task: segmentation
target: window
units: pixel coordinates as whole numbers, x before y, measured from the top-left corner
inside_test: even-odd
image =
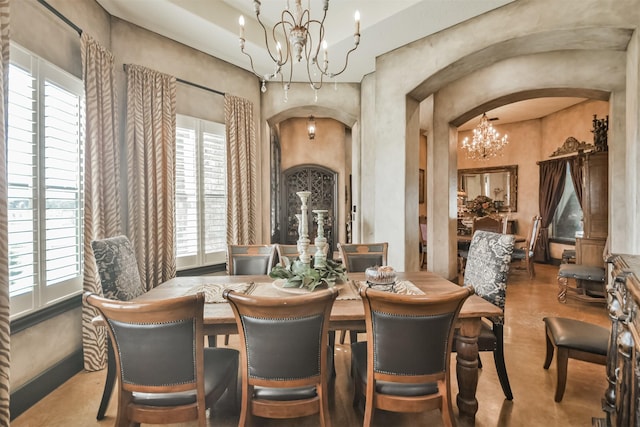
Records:
[[[564,190],[552,221],[552,237],[556,239],[575,241],[576,231],[582,231],[581,221],[583,217],[583,213],[575,192],[571,176],[570,165],[567,165]]]
[[[8,211],[8,233],[11,316],[16,318],[81,291],[83,259],[83,183],[84,105],[82,81],[16,45],[12,44],[10,55],[7,137]]]
[[[176,261],[178,269],[190,268],[226,262],[226,146],[224,125],[181,115],[177,115],[176,145]]]

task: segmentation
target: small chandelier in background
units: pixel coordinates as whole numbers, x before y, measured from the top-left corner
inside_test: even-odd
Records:
[[[502,155],[502,150],[508,142],[508,135],[501,136],[489,122],[488,116],[484,113],[479,124],[473,131],[473,137],[471,141],[466,136],[460,145],[465,152],[467,158],[474,160],[486,160],[490,158]]]
[[[313,140],[315,139],[315,135],[316,129],[315,119],[313,115],[310,115],[308,120],[307,127],[308,134],[309,140]]]
[[[360,40],[360,16],[357,10],[355,14],[354,47],[346,53],[344,66],[336,72],[329,72],[328,52],[324,24],[329,5],[329,0],[323,0],[323,14],[321,22],[311,18],[310,8],[302,9],[301,0],[296,0],[293,12],[289,10],[289,4],[287,0],[287,8],[281,12],[281,20],[274,25],[271,34],[271,40],[265,26],[260,17],[260,0],[254,0],[254,8],[257,20],[263,29],[267,51],[274,64],[274,72],[262,75],[256,72],[251,55],[245,51],[244,27],[245,23],[243,15],[239,17],[240,33],[240,51],[249,57],[251,69],[256,76],[261,79],[262,84],[261,91],[266,93],[266,82],[279,76],[284,90],[284,102],[288,100],[288,91],[292,82],[294,61],[299,62],[305,59],[308,82],[315,92],[317,102],[317,91],[322,87],[323,77],[333,78],[344,72],[348,64],[349,55],[358,47]],[[321,45],[323,50],[323,62],[317,61]],[[282,73],[284,66],[288,66],[287,77]]]

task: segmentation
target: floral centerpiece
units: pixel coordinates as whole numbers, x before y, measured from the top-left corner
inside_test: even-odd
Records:
[[[312,292],[317,287],[325,284],[328,288],[333,287],[338,280],[343,281],[346,279],[345,268],[341,263],[328,259],[321,265],[315,266],[310,266],[303,263],[299,258],[291,262],[287,257],[282,257],[281,262],[274,267],[268,275],[273,278],[286,280],[282,287],[295,288],[305,288]]]
[[[472,213],[479,217],[487,216],[495,211],[494,206],[493,200],[487,196],[479,195],[474,199],[468,202],[467,206],[467,210]]]

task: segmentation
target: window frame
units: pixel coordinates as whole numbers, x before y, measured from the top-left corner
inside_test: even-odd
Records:
[[[178,241],[178,208],[177,204],[178,198],[178,170],[176,170],[176,225],[175,229],[176,235],[176,265],[178,271],[198,269],[226,263],[226,245],[218,250],[207,252],[205,238],[205,185],[203,172],[205,168],[204,143],[204,133],[213,134],[221,138],[225,151],[224,155],[225,159],[223,163],[225,168],[224,174],[226,177],[226,130],[224,124],[181,114],[176,115],[176,145],[180,128],[188,129],[195,132],[196,156],[195,160],[196,164],[197,196],[197,250],[196,254],[184,256],[178,256],[177,251]],[[225,201],[225,211],[226,207],[226,182],[225,180],[224,192],[221,196]],[[176,150],[176,164],[178,160],[178,150]],[[226,237],[226,220],[224,227]]]
[[[33,191],[31,211],[33,216],[31,220],[33,227],[33,268],[34,278],[32,288],[10,295],[10,317],[12,321],[23,317],[79,295],[82,291],[84,263],[83,241],[84,231],[84,149],[85,127],[84,84],[82,80],[11,41],[10,52],[10,67],[17,67],[29,73],[33,81],[32,110],[33,176],[32,187]],[[71,228],[76,229],[75,241],[72,245],[78,249],[72,257],[76,259],[74,267],[78,271],[73,276],[47,285],[47,209],[48,191],[55,191],[45,183],[47,163],[45,157],[47,151],[45,125],[45,87],[47,83],[71,93],[75,97],[77,109],[73,113],[78,122],[77,134],[78,142],[76,146],[78,159],[75,187],[68,187],[77,194],[75,211],[77,215],[61,218],[67,223],[70,217],[77,224]],[[7,163],[11,159],[7,151]],[[7,117],[9,127],[9,110]]]

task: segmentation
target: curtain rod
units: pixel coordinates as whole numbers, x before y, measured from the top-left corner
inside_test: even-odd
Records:
[[[38,2],[48,9],[51,12],[59,18],[65,23],[72,28],[80,35],[82,35],[83,30],[71,21],[52,6],[44,0],[38,0]]]
[[[227,94],[226,93],[195,83],[182,79],[176,77],[176,81],[180,83],[186,84],[191,86],[223,96]],[[128,64],[123,64],[123,70],[126,71]]]

